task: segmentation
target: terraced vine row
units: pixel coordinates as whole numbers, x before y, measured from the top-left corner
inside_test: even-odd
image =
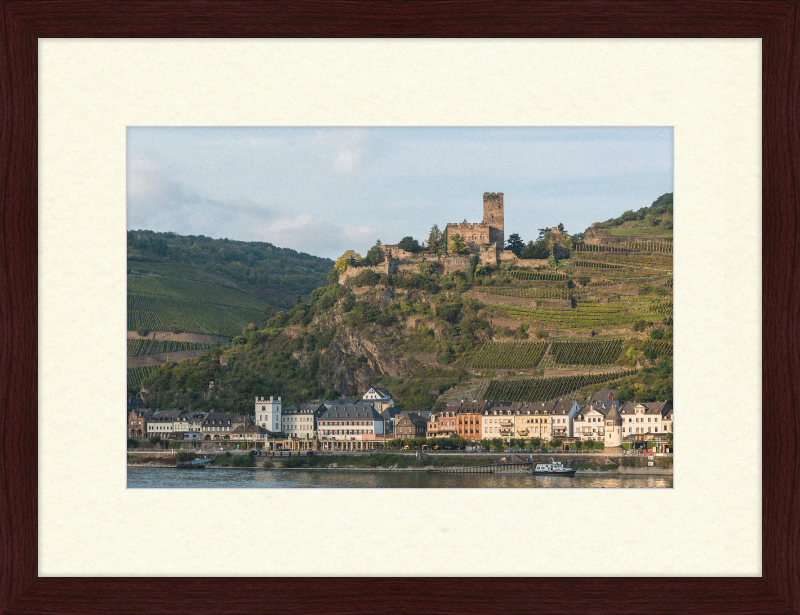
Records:
[[[673,303],[670,301],[664,301],[662,302],[654,303],[649,307],[649,311],[655,313],[666,316],[671,316],[673,313]]]
[[[488,400],[499,400],[515,402],[538,402],[547,401],[558,398],[587,386],[602,383],[635,374],[637,370],[629,370],[597,374],[560,377],[505,380],[492,380],[487,388],[484,398]]]
[[[177,352],[209,348],[211,345],[207,343],[171,341],[146,339],[129,339],[127,342],[127,357],[136,357],[145,356],[169,352]]]
[[[574,252],[628,252],[627,249],[609,245],[602,245],[588,244],[581,242],[579,242],[575,245]]]
[[[561,281],[565,281],[568,279],[566,274],[558,273],[546,273],[526,271],[512,271],[511,276],[516,279],[523,280]]]
[[[489,342],[482,347],[472,363],[473,368],[533,368],[539,363],[547,347],[547,342]]]
[[[563,365],[607,365],[612,364],[618,359],[622,349],[623,339],[615,339],[611,340],[573,341],[553,341],[548,352],[548,357],[552,357],[555,363]]]
[[[672,242],[631,242],[623,244],[629,249],[633,251],[646,251],[667,253],[671,254],[673,250],[673,246]]]
[[[621,269],[625,267],[624,265],[620,264],[610,263],[602,261],[584,260],[572,260],[571,262],[573,266],[577,267],[588,268],[596,268],[617,269]]]
[[[594,308],[582,307],[573,309],[545,308],[530,310],[522,308],[510,307],[506,305],[489,304],[487,306],[501,310],[516,320],[532,322],[536,326],[548,326],[552,328],[598,328],[608,326],[631,324],[642,317],[641,313],[630,312],[626,306],[617,303],[613,304],[600,304]]]
[[[664,340],[645,339],[641,343],[641,349],[644,350],[652,349],[660,356],[673,356],[673,345],[670,341]]]
[[[142,295],[128,294],[128,330],[136,330],[142,328],[150,330],[165,331],[179,330],[189,332],[212,334],[228,337],[233,337],[241,333],[242,329],[251,322],[258,322],[262,314],[256,310],[228,309],[195,301]]]
[[[480,289],[480,292],[488,294],[520,298],[545,299],[549,298],[567,300],[572,295],[576,295],[576,292],[563,289],[545,288],[497,288],[487,287]]]
[[[128,368],[127,373],[127,381],[128,387],[137,390],[141,388],[142,381],[148,377],[153,372],[161,367],[157,365],[149,365],[147,366],[143,366]]]

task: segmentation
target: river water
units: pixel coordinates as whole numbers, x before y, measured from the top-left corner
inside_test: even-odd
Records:
[[[530,474],[457,474],[404,471],[290,470],[237,469],[227,468],[209,468],[202,470],[179,470],[175,468],[143,467],[127,467],[127,487],[132,488],[380,488],[634,488],[672,488],[673,476],[587,475],[577,475],[573,477],[537,476]]]

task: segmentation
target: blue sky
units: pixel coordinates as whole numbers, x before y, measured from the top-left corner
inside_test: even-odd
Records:
[[[671,127],[613,128],[275,128],[129,127],[127,133],[127,229],[141,229],[266,242],[333,259],[352,248],[363,255],[379,238],[385,245],[410,235],[423,241],[434,223],[443,229],[447,222],[479,222],[482,217],[483,192],[504,192],[506,237],[516,231],[525,241],[536,238],[538,228],[563,223],[569,233],[584,231],[590,225],[651,204],[661,194],[673,191],[673,132]]]

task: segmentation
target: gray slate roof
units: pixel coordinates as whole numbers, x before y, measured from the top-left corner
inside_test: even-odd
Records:
[[[321,403],[294,403],[282,408],[282,415],[309,414],[317,415],[323,413],[326,409],[325,405]]]
[[[317,420],[383,420],[381,414],[377,412],[372,404],[350,404],[336,405],[332,406],[319,416]]]
[[[598,401],[608,401],[609,394],[613,394],[615,400],[618,394],[618,390],[615,390],[603,388],[595,393],[591,396],[587,403],[591,404],[592,403]]]

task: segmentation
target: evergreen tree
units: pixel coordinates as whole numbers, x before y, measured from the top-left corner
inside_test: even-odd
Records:
[[[440,252],[443,248],[442,244],[444,237],[443,233],[439,229],[438,225],[434,224],[430,231],[429,236],[427,242],[427,250],[430,252],[436,253]]]
[[[524,243],[518,234],[514,233],[508,237],[506,244],[506,248],[510,250],[517,256],[519,256],[524,248]]]

